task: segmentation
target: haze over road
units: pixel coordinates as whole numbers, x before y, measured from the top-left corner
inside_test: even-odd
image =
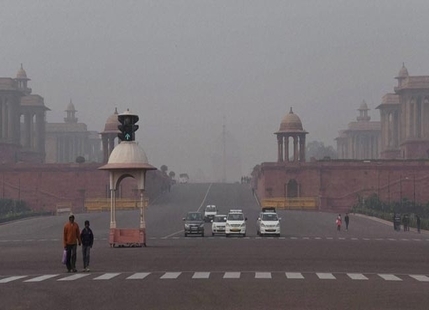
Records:
[[[62,248],[62,229],[67,216],[38,218],[0,225],[0,300],[2,309],[184,309],[422,309],[427,309],[429,277],[427,273],[429,234],[410,232],[395,232],[392,225],[351,214],[350,230],[337,232],[334,225],[336,214],[280,210],[282,237],[257,237],[255,224],[260,209],[248,186],[243,184],[179,184],[172,187],[172,191],[153,201],[146,213],[148,237],[148,248],[110,248],[107,242],[110,213],[76,214],[76,220],[82,227],[84,220],[89,219],[96,238],[91,257],[91,273],[66,274],[64,266],[60,263]],[[211,236],[210,224],[206,224],[206,237],[184,237],[182,217],[189,211],[203,210],[206,204],[216,204],[222,213],[237,207],[248,217],[246,238],[235,237]],[[124,211],[117,214],[118,227],[138,227],[138,211]],[[81,254],[79,249],[77,267],[82,270]]]

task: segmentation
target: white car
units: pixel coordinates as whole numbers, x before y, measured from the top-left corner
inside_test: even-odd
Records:
[[[204,217],[205,222],[211,222],[214,218],[217,213],[217,209],[215,205],[207,205],[205,209],[204,216]]]
[[[220,215],[215,215],[213,220],[212,221],[212,236],[214,236],[216,234],[225,234],[225,230],[226,222],[227,215],[223,215],[219,214]]]
[[[262,212],[261,212],[258,218],[256,223],[257,229],[257,234],[261,236],[269,234],[280,236],[281,231],[280,228],[280,223],[281,217],[280,219],[274,209],[267,209]]]
[[[246,236],[246,224],[247,218],[245,218],[243,213],[242,210],[230,210],[229,215],[228,213],[227,218],[225,226],[225,233],[226,237],[230,237],[229,236],[234,234],[239,235]]]

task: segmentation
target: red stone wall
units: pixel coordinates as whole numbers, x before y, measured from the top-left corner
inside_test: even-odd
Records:
[[[102,165],[93,163],[85,164],[38,164],[21,163],[23,164],[8,165],[6,164],[0,165],[0,197],[4,198],[21,200],[26,201],[29,206],[34,210],[38,210],[55,211],[57,204],[67,203],[71,203],[74,212],[79,212],[83,210],[84,203],[84,199],[89,198],[102,198],[109,197],[109,172],[97,169]],[[159,171],[148,171],[146,178],[146,189],[145,193],[150,199],[155,197],[160,194],[162,189],[169,180]],[[121,182],[118,196],[125,198],[134,198],[137,194],[135,190],[136,186],[135,180],[131,178],[126,178]]]
[[[347,211],[357,202],[359,196],[366,197],[376,193],[382,201],[389,202],[399,201],[406,198],[417,203],[426,204],[429,200],[429,191],[425,191],[429,185],[429,161],[402,160],[392,161],[369,161],[335,160],[333,161],[323,161],[300,163],[263,163],[258,170],[253,172],[254,178],[253,182],[256,193],[260,199],[271,197],[285,197],[285,186],[291,179],[295,179],[300,186],[300,197],[317,197],[319,202],[319,209],[326,211]]]

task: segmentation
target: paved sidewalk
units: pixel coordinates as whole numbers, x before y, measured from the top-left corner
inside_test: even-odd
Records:
[[[389,226],[393,226],[393,222],[382,219],[373,216],[363,215],[365,214],[352,213],[348,213],[351,214],[354,216],[365,218],[381,223]],[[413,232],[418,233],[416,228],[412,227],[410,227],[410,232]],[[429,231],[421,229],[421,234],[428,234],[429,236]],[[402,228],[402,225],[401,226]]]

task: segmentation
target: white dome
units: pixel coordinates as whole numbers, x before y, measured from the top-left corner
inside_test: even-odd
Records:
[[[99,168],[104,170],[113,169],[149,169],[151,170],[156,168],[150,165],[148,161],[147,157],[144,151],[139,147],[135,141],[123,141],[115,147],[112,152],[110,156],[107,164]]]

